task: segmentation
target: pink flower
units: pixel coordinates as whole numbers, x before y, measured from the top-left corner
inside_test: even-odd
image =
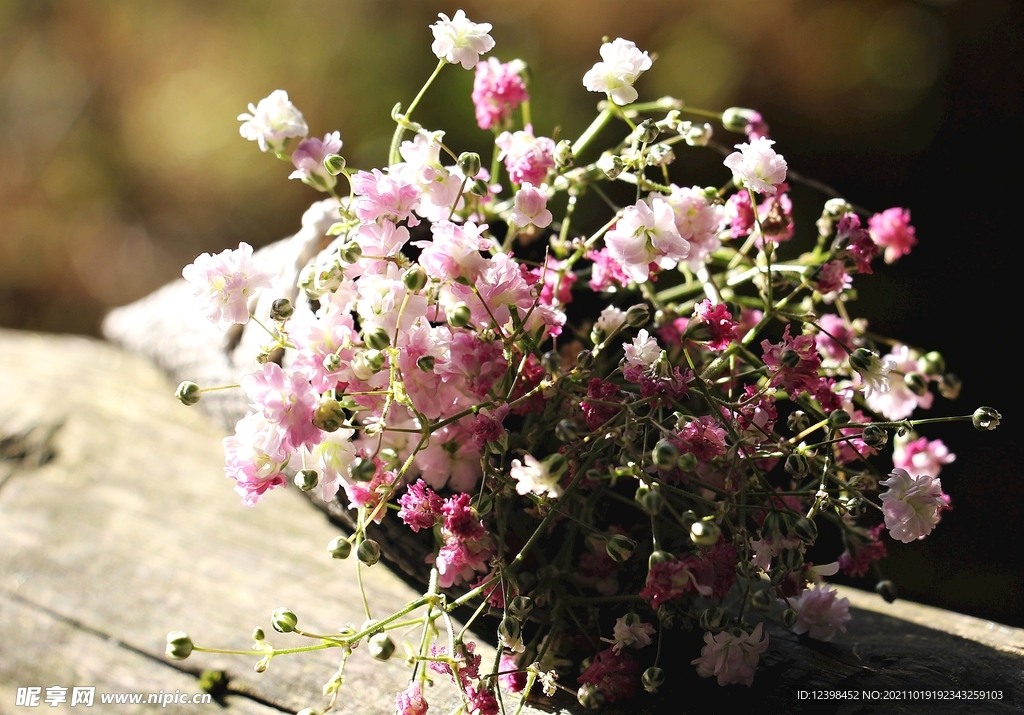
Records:
[[[336,185],[336,177],[330,174],[325,167],[324,161],[328,155],[337,154],[341,149],[343,144],[340,138],[340,132],[336,131],[324,136],[323,140],[314,137],[305,139],[299,143],[292,155],[292,162],[297,169],[289,175],[289,179],[299,179],[317,189],[326,190]]]
[[[749,687],[752,683],[759,660],[759,655],[768,648],[769,638],[767,634],[762,637],[762,624],[758,624],[751,634],[734,635],[726,630],[714,635],[707,631],[704,636],[706,645],[701,649],[701,656],[690,663],[697,666],[697,673],[702,677],[716,676],[719,685],[723,686],[733,683],[743,683]]]
[[[772,377],[771,382],[772,386],[780,386],[793,396],[804,391],[814,393],[821,381],[818,372],[821,365],[821,359],[816,350],[814,335],[800,335],[794,338],[790,336],[790,327],[787,323],[782,340],[778,345],[770,343],[767,339],[762,341],[763,359]],[[791,367],[783,363],[783,357],[794,354],[796,358],[791,358],[795,364]]]
[[[530,100],[520,73],[525,65],[518,60],[510,63],[502,63],[492,56],[486,62],[477,63],[472,95],[478,127],[485,130],[491,129],[507,121],[511,113],[523,102]]]
[[[812,588],[808,588],[791,604],[797,613],[797,622],[793,629],[796,634],[808,633],[814,639],[828,641],[832,639],[837,629],[844,632],[847,630],[843,624],[851,618],[849,612],[849,600],[845,598],[836,600],[837,592],[828,585],[817,584]]]
[[[406,492],[398,501],[401,509],[398,513],[398,517],[415,532],[425,529],[431,529],[442,517],[442,509],[444,505],[444,500],[429,488],[421,478],[409,486]]]
[[[430,48],[437,57],[453,64],[461,63],[464,69],[473,69],[477,64],[480,56],[493,48],[495,43],[488,33],[493,26],[488,23],[472,23],[466,16],[464,11],[459,9],[451,19],[443,13],[439,13],[440,20],[430,26],[435,39]]]
[[[871,563],[887,556],[887,550],[883,542],[878,539],[885,524],[879,524],[875,527],[868,530],[865,537],[860,541],[852,545],[853,553],[848,549],[838,559],[838,564],[845,574],[855,577],[866,575],[870,568]]]
[[[728,307],[723,303],[712,306],[710,299],[705,299],[695,307],[695,317],[708,326],[711,336],[708,347],[713,350],[723,350],[740,337],[737,332],[738,323],[734,321]]]
[[[524,670],[520,670],[520,667],[518,663],[517,656],[504,653],[500,656],[499,674],[498,679],[502,686],[512,693],[518,693],[524,690],[528,679],[528,675]]]
[[[905,209],[894,207],[872,216],[868,220],[870,236],[877,245],[885,248],[884,258],[886,263],[892,263],[902,256],[909,254],[913,246],[917,244],[915,229],[910,224],[910,211]]]
[[[513,224],[521,228],[525,227],[531,224],[539,228],[544,228],[551,224],[552,218],[551,212],[546,209],[547,196],[543,191],[533,186],[529,181],[522,183],[520,190],[516,194],[510,219]]]
[[[242,501],[245,506],[254,506],[268,490],[286,484],[287,480],[282,471],[287,461],[287,457],[274,453],[268,453],[262,446],[268,441],[267,436],[273,428],[260,413],[250,412],[237,423],[235,435],[224,438],[225,468],[226,475],[236,481],[235,491],[243,497]]]
[[[374,168],[371,173],[361,171],[352,176],[352,187],[355,197],[352,203],[352,208],[360,220],[365,222],[396,221],[408,220],[409,226],[415,226],[420,222],[412,214],[421,193],[419,186],[408,183],[400,178],[385,174]]]
[[[655,364],[660,357],[662,350],[656,338],[650,335],[647,330],[641,329],[632,343],[623,343],[624,355],[627,367],[647,371]]]
[[[271,287],[275,274],[253,259],[253,249],[249,244],[242,242],[237,249],[223,251],[215,256],[204,252],[182,270],[182,277],[192,285],[193,295],[199,300],[201,309],[209,320],[222,328],[235,324],[246,324],[250,317],[248,302],[258,289]]]
[[[820,331],[815,338],[815,343],[820,353],[825,357],[836,363],[842,363],[846,357],[855,347],[853,331],[847,328],[845,323],[841,317],[837,315],[826,313],[819,318]]]
[[[852,280],[845,270],[845,262],[837,260],[823,264],[817,277],[816,289],[822,294],[826,296],[833,293],[832,297],[852,286]]]
[[[663,602],[677,598],[686,594],[699,593],[705,596],[709,596],[713,593],[711,587],[698,584],[695,573],[702,565],[699,559],[693,556],[683,559],[675,558],[656,564],[649,569],[644,588],[638,594],[651,602],[652,608],[657,609]]]
[[[448,221],[441,221],[431,224],[432,241],[417,241],[412,244],[423,249],[418,261],[430,277],[443,281],[454,280],[462,278],[473,284],[479,281],[481,274],[488,268],[488,262],[480,253],[491,246],[491,241],[481,235],[487,228],[486,224],[478,226],[471,221],[461,225]]]
[[[623,271],[622,264],[611,257],[610,250],[606,247],[599,250],[588,252],[587,258],[593,262],[591,277],[589,284],[591,289],[596,292],[605,291],[611,292],[625,286],[629,283],[629,276]]]
[[[723,222],[724,208],[711,202],[703,190],[699,187],[681,188],[673,185],[671,194],[664,198],[673,209],[676,227],[681,237],[690,242],[690,251],[688,255],[688,263],[693,270],[699,269],[712,253],[720,247],[718,233]]]
[[[894,466],[904,469],[913,477],[928,474],[938,478],[942,466],[953,462],[955,457],[941,440],[930,441],[922,437],[907,443],[897,441],[894,451],[893,458]]]
[[[428,708],[428,704],[422,696],[421,689],[417,682],[412,682],[404,692],[398,694],[396,698],[396,707],[397,715],[426,715]]]
[[[906,470],[894,468],[888,480],[881,481],[880,484],[888,487],[889,491],[880,495],[885,524],[893,538],[906,543],[923,538],[931,532],[939,520],[939,510],[947,505],[939,479],[926,475],[912,477]]]
[[[267,362],[258,370],[241,378],[240,383],[254,406],[272,426],[263,447],[267,453],[283,458],[303,447],[311,447],[321,442],[324,433],[311,422],[320,397],[310,384],[306,376],[297,372],[289,374],[274,362]]]
[[[577,682],[581,684],[590,684],[596,686],[609,704],[621,699],[627,699],[633,697],[639,678],[640,667],[637,662],[618,653],[613,649],[607,649],[596,654],[591,665],[580,675]]]
[[[907,418],[918,408],[928,409],[933,405],[934,394],[926,390],[923,395],[918,395],[910,389],[902,378],[903,375],[920,370],[919,361],[911,356],[909,347],[898,344],[893,346],[892,351],[881,360],[882,366],[888,365],[895,374],[892,380],[885,379],[889,387],[886,392],[873,390],[869,393],[865,388],[866,403],[870,409],[885,416],[888,420],[897,421]],[[868,376],[861,372],[865,380],[869,384]]]
[[[466,695],[470,704],[470,708],[469,715],[498,715],[499,711],[499,706],[497,701],[491,690],[484,687],[477,687],[471,686],[466,689]]]
[[[633,85],[641,73],[651,67],[653,61],[645,51],[640,51],[633,42],[618,37],[614,42],[605,42],[599,50],[603,61],[595,64],[583,77],[583,84],[588,91],[605,93],[619,106],[633,103],[639,96]]]
[[[762,137],[753,139],[749,142],[735,145],[741,151],[730,154],[724,161],[725,166],[733,171],[734,180],[738,185],[763,194],[775,194],[778,186],[786,180],[787,165],[785,159],[771,148],[775,141]]]
[[[555,142],[548,137],[535,137],[532,125],[527,125],[524,130],[513,133],[503,132],[495,141],[496,146],[500,149],[499,160],[503,160],[512,182],[518,184],[529,183],[537,187],[543,182],[549,171],[554,165]]]
[[[673,269],[678,261],[686,258],[690,248],[689,242],[680,235],[676,227],[672,206],[664,200],[655,196],[650,205],[642,200],[624,210],[622,216],[605,236],[605,242],[611,258],[621,263],[624,273],[637,284],[648,281],[651,263],[655,263],[662,269]]]

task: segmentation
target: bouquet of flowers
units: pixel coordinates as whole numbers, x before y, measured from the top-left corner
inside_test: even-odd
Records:
[[[285,290],[249,246],[200,256],[182,271],[210,320],[224,327],[255,321],[267,337],[241,384],[251,408],[224,443],[227,474],[248,507],[290,483],[330,500],[344,496],[356,527],[327,546],[334,557],[372,567],[390,547],[370,537],[371,524],[400,521],[423,543],[424,594],[396,613],[327,635],[304,632],[291,609],[274,612],[272,626],[341,652],[342,667],[324,688],[331,707],[341,685],[344,662],[361,642],[375,659],[395,653],[394,628],[418,621],[422,637],[405,648],[411,669],[408,688],[395,697],[399,715],[427,713],[424,683],[448,676],[460,687],[464,713],[497,714],[498,698],[569,690],[588,708],[656,692],[665,680],[664,643],[697,641],[686,661],[721,685],[750,684],[769,642],[765,620],[822,641],[845,629],[849,606],[821,577],[876,572],[888,538],[908,543],[929,535],[950,503],[938,475],[955,458],[944,444],[915,434],[925,423],[962,419],[985,431],[999,425],[1000,414],[987,406],[963,417],[915,419],[937,396],[955,399],[960,384],[939,355],[874,334],[847,310],[855,277],[908,254],[917,241],[908,209],[865,212],[821,185],[823,208],[815,227],[794,227],[788,182],[805,182],[778,153],[760,113],[737,108],[711,113],[668,97],[641,103],[633,83],[654,61],[628,39],[606,42],[582,85],[603,96],[593,123],[577,139],[556,141],[532,127],[524,62],[483,58],[495,45],[488,23],[473,23],[460,11],[431,25],[438,66],[408,107],[396,106],[388,166],[365,171],[346,166],[339,131],[311,138],[302,114],[279,89],[240,116],[242,136],[295,167],[291,176],[328,195],[306,214],[331,237],[298,277],[299,300],[275,299],[264,317],[251,313],[255,294]],[[495,135],[489,163],[412,118],[435,78],[451,64],[475,71],[472,99],[479,128]],[[720,188],[675,183],[677,153],[718,151],[725,155]],[[484,668],[466,631],[453,628],[452,610],[475,608],[469,620],[494,629],[501,656]],[[273,658],[305,648],[275,649],[257,628],[252,651],[262,671]],[[177,630],[168,636],[168,655],[179,659],[202,649]],[[787,240],[808,228],[818,236],[812,250],[790,256]],[[210,387],[185,382],[177,390],[180,401],[194,405]],[[745,138],[732,151],[711,139],[718,130]],[[583,198],[597,197],[600,221],[576,211]],[[825,530],[840,547],[828,554],[814,544]],[[895,587],[881,579],[876,589],[891,601]]]

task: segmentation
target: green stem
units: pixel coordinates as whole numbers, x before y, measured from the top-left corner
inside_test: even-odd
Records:
[[[399,149],[403,135],[408,126],[410,116],[415,109],[427,90],[439,74],[441,70],[448,61],[441,59],[433,72],[421,88],[404,114],[399,115],[396,119],[398,124],[394,133],[389,153],[389,164],[397,164],[400,158]],[[398,107],[395,108],[397,113]]]

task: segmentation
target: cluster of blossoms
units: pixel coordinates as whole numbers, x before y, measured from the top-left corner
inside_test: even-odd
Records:
[[[387,624],[424,608],[422,643],[408,648],[414,673],[395,705],[401,715],[425,714],[427,671],[448,675],[461,688],[464,713],[498,713],[497,687],[527,695],[539,680],[546,694],[567,687],[589,708],[654,692],[665,682],[662,640],[690,649],[697,675],[750,686],[769,642],[768,623],[824,641],[845,630],[849,604],[821,579],[841,569],[852,577],[879,572],[887,537],[906,543],[928,536],[951,503],[937,476],[955,458],[943,443],[912,434],[915,413],[960,390],[939,354],[876,338],[847,311],[854,279],[908,253],[917,240],[904,208],[866,216],[840,197],[829,197],[812,231],[794,226],[788,169],[759,113],[733,108],[721,114],[721,128],[746,135],[733,152],[712,142],[713,126],[686,121],[684,103],[669,98],[639,105],[635,83],[653,59],[626,39],[605,43],[582,84],[606,97],[592,126],[574,143],[542,136],[526,121],[516,130],[516,110],[528,100],[522,61],[480,60],[494,46],[489,25],[473,23],[461,11],[432,25],[438,69],[454,63],[476,72],[471,99],[479,127],[495,134],[491,170],[473,153],[458,153],[442,132],[425,129],[399,111],[389,165],[361,172],[346,167],[339,131],[309,139],[302,115],[279,90],[240,116],[242,136],[295,165],[294,177],[327,194],[303,218],[314,256],[295,284],[279,285],[248,247],[200,257],[183,271],[209,319],[221,326],[247,322],[260,292],[276,297],[259,318],[270,339],[240,382],[251,408],[225,443],[226,471],[247,506],[290,482],[353,509],[355,532],[332,541],[331,554],[372,566],[389,547],[371,538],[374,523],[397,519],[422,538],[429,590],[400,614],[343,632],[329,644],[349,649],[365,638],[374,657],[388,658],[395,649]],[[498,609],[499,666],[481,669],[474,643],[451,631],[447,614],[456,603]],[[707,151],[710,145],[726,152],[720,189],[675,183],[675,151]],[[822,566],[807,559],[822,530],[838,535],[846,549]],[[587,219],[576,203],[602,182],[611,213]],[[983,407],[972,416],[979,430],[997,426],[999,413]],[[204,389],[184,382],[178,397],[194,404]],[[277,630],[295,630],[295,616],[274,615]],[[602,155],[592,148],[600,133],[615,137]],[[259,638],[257,653],[276,653]]]

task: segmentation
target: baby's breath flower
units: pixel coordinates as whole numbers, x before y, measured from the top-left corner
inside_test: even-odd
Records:
[[[431,48],[437,57],[453,64],[460,63],[464,69],[472,69],[477,65],[480,56],[493,48],[495,43],[488,33],[493,26],[488,23],[474,23],[469,20],[463,10],[459,9],[452,18],[439,12],[439,21],[430,26],[435,38]]]

